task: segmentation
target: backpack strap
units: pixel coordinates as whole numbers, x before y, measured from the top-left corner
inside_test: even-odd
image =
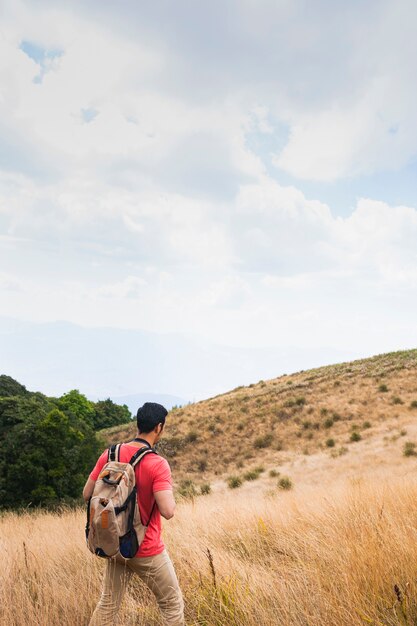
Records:
[[[119,461],[120,457],[120,452],[121,444],[114,444],[109,448],[108,453],[108,457],[107,461]]]
[[[149,445],[141,448],[133,455],[129,462],[133,466],[134,470],[139,463],[146,455],[150,453],[157,454],[155,450],[153,450]],[[155,509],[156,505],[156,501],[155,499],[147,522],[144,526],[148,527]]]
[[[157,454],[156,453],[150,446],[143,447],[137,450],[131,458],[129,462],[132,466],[135,470],[135,468],[146,454],[151,453]]]

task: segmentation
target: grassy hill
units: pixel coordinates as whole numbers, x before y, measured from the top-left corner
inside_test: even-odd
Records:
[[[417,349],[307,371],[258,383],[170,412],[163,452],[170,458],[179,490],[185,478],[197,486],[209,481],[213,493],[200,498],[180,500],[174,518],[164,524],[164,538],[174,562],[184,594],[187,625],[226,626],[330,626],[411,626],[417,624],[416,537],[417,457],[412,446],[417,440]],[[87,624],[99,596],[104,562],[87,552],[83,535],[85,510],[64,508],[56,513],[43,511],[8,512],[0,516],[0,541],[4,554],[0,582],[3,592],[0,614],[1,624],[38,626],[40,615],[47,626]],[[140,580],[130,582],[120,613],[121,623],[154,626],[161,622],[154,601]],[[109,441],[131,439],[135,429],[130,425],[102,431]],[[230,490],[227,482],[231,475],[243,481],[239,489]],[[279,480],[288,475],[295,488],[280,489]],[[62,571],[67,575],[62,585]]]
[[[171,411],[168,417],[165,437],[160,446],[161,453],[168,458],[178,482],[187,478],[199,483],[209,481],[219,488],[230,475],[250,479],[249,473],[254,470],[266,477],[269,471],[302,475],[303,481],[322,482],[323,472],[333,466],[334,474],[345,472],[347,468],[365,471],[392,462],[396,469],[407,459],[403,454],[404,443],[414,436],[417,438],[417,349],[391,353],[296,373],[237,388],[224,394]],[[135,424],[101,431],[106,443],[129,440],[135,434]],[[410,457],[414,449],[409,445]],[[258,471],[260,464],[265,472]]]

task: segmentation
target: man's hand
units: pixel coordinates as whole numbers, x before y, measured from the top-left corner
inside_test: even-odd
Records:
[[[155,500],[158,508],[162,516],[166,519],[170,519],[174,516],[175,506],[176,506],[172,490],[162,490],[154,493]]]

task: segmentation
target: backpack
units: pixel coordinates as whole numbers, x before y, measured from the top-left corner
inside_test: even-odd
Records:
[[[135,474],[135,468],[148,453],[157,453],[149,446],[139,448],[128,462],[119,462],[121,444],[113,444],[108,451],[108,459],[97,479],[93,493],[87,504],[87,521],[85,530],[86,534],[87,545],[90,551],[100,557],[111,558],[119,554],[126,559],[133,558],[142,542],[157,502],[154,502],[147,524],[143,525],[140,516],[137,498],[137,488]]]

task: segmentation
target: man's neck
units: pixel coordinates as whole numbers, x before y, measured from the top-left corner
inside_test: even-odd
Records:
[[[146,442],[149,443],[150,446],[153,447],[155,442],[155,438],[152,434],[148,433],[137,433],[136,436],[136,438]]]

